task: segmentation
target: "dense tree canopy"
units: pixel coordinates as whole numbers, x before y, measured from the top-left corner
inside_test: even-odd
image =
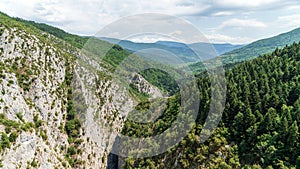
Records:
[[[199,76],[198,81],[200,93],[200,109],[197,124],[186,138],[166,153],[149,158],[140,159],[126,158],[124,168],[229,168],[288,168],[295,167],[299,168],[300,160],[299,134],[300,116],[300,85],[299,81],[300,75],[300,44],[295,43],[282,49],[276,49],[274,52],[244,63],[234,66],[226,71],[227,89],[227,100],[221,123],[212,136],[203,144],[199,143],[199,134],[208,112],[210,100],[210,80],[205,73]],[[139,128],[135,123],[127,122],[124,129],[124,133],[136,136],[142,136],[143,131],[135,130]],[[177,113],[169,113],[179,111],[174,107],[170,106],[166,114],[170,118],[162,118],[156,122],[162,124],[169,124],[168,119],[173,119]],[[155,133],[161,128],[153,128],[150,130],[144,127],[140,127],[147,133]],[[172,99],[172,104],[176,104],[176,99]]]

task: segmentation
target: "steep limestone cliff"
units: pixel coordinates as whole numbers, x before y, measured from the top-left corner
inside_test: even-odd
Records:
[[[137,100],[127,91],[126,87],[119,84],[114,81],[110,72],[103,68],[100,63],[96,60],[60,39],[34,28],[27,28],[21,23],[1,14],[0,27],[0,130],[1,137],[0,145],[0,168],[40,168],[44,169],[51,168],[106,168],[109,154],[117,132],[121,131],[127,114],[136,106]],[[132,82],[140,92],[149,94],[153,98],[162,96],[158,89],[137,74]]]

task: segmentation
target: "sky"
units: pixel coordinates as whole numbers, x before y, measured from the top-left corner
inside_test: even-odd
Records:
[[[94,35],[105,26],[125,17],[145,13],[155,13],[171,15],[185,20],[193,25],[212,43],[221,43],[244,44],[252,42],[256,40],[277,35],[294,29],[300,27],[300,0],[149,0],[62,0],[28,0],[24,1],[16,0],[0,0],[0,11],[12,16],[44,23],[61,28],[68,32],[80,35]],[[145,42],[155,41],[161,39],[152,39],[146,36],[135,40]]]

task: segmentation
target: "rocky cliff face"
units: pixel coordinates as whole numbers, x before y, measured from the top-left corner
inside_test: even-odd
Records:
[[[40,168],[44,169],[51,168],[106,168],[108,155],[115,138],[115,134],[121,130],[127,114],[134,108],[136,102],[122,85],[115,83],[111,78],[110,73],[100,66],[98,62],[87,55],[81,54],[79,50],[48,34],[41,32],[37,35],[17,27],[5,25],[1,23],[0,28],[0,124],[1,141],[0,152],[0,168],[8,169],[17,168]],[[134,83],[137,89],[154,97],[162,96],[158,89],[151,85],[139,75],[135,75]],[[72,123],[75,117],[71,117],[73,108],[80,123]]]
[[[64,125],[66,111],[64,102],[65,98],[60,96],[65,92],[61,86],[64,81],[65,75],[65,63],[66,61],[61,52],[56,49],[52,46],[46,44],[36,37],[16,28],[4,27],[2,24],[1,28],[3,33],[0,38],[0,48],[2,49],[1,58],[2,67],[0,72],[3,76],[0,86],[1,94],[0,112],[4,115],[1,122],[2,141],[4,133],[9,136],[15,131],[18,135],[17,139],[8,147],[1,149],[1,156],[3,168],[25,168],[30,165],[42,168],[46,168],[63,167],[64,156],[61,147],[67,146],[67,135],[59,129]],[[39,125],[33,125],[41,120],[43,122]],[[14,122],[19,125],[5,124]],[[9,128],[12,131],[8,132]]]
[[[163,97],[163,95],[160,90],[152,85],[147,81],[141,75],[137,73],[133,73],[132,78],[130,80],[130,84],[131,84],[141,93],[146,93],[150,95],[153,98]]]

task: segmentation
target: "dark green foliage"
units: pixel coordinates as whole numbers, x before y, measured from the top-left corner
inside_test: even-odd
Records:
[[[42,124],[42,120],[40,120],[38,119],[38,115],[35,115],[33,119],[35,126],[35,128],[39,128]]]
[[[35,158],[34,158],[32,162],[31,161],[31,166],[34,167],[38,167],[38,163]]]
[[[1,118],[0,120],[0,124],[3,124],[4,126],[13,128],[18,129],[20,128],[21,124],[15,121],[6,119],[7,118]]]
[[[148,137],[152,135],[156,135],[161,133],[167,129],[172,123],[175,119],[179,111],[179,102],[180,98],[178,96],[174,96],[170,98],[169,97],[167,108],[164,112],[162,116],[158,118],[155,122],[145,124],[141,124],[133,122],[129,120],[127,120],[123,128],[123,129],[122,133],[130,136],[143,137]],[[151,103],[149,101],[146,101],[142,102],[136,106],[136,110],[140,110],[141,111],[149,109],[149,107]]]
[[[79,130],[81,126],[79,121],[78,119],[74,119],[72,120],[68,120],[66,123],[66,131],[69,136],[73,138],[75,138],[79,136]]]
[[[67,149],[67,151],[65,155],[65,157],[68,162],[70,166],[74,167],[80,164],[80,161],[76,156],[81,152],[79,148],[78,148],[82,141],[83,140],[79,139],[80,135],[81,124],[78,117],[77,116],[75,107],[73,101],[73,91],[71,85],[73,76],[73,72],[72,61],[73,60],[67,59],[66,66],[65,82],[66,88],[67,94],[66,92],[67,102],[67,114],[65,126],[65,130],[68,136],[68,141],[70,145]]]
[[[296,168],[300,168],[300,157],[299,155],[296,161]]]
[[[170,168],[240,168],[242,165],[245,168],[284,168],[299,167],[300,151],[299,137],[300,115],[299,81],[300,77],[300,44],[294,44],[261,57],[230,68],[226,71],[227,87],[227,101],[221,123],[209,140],[203,144],[196,141],[202,128],[201,126],[205,120],[208,112],[210,100],[210,81],[204,72],[199,77],[198,82],[200,94],[200,109],[196,127],[186,138],[173,148],[167,152],[157,156],[141,159],[126,158],[124,168],[147,168],[155,164],[155,168],[165,168],[168,166],[175,166]],[[148,136],[149,132],[145,126],[132,123],[127,121],[122,131],[130,136]],[[220,152],[226,154],[226,158],[220,158],[214,154]],[[159,133],[160,129],[155,127],[151,133]],[[164,121],[165,124],[170,124],[168,120],[171,120],[174,115]],[[230,144],[228,149],[224,148],[225,144]],[[177,160],[177,166],[174,165]]]
[[[34,124],[31,122],[27,122],[29,123],[25,123],[25,124],[21,126],[21,129],[24,131],[28,131],[34,128]]]
[[[24,122],[23,116],[22,113],[21,114],[20,112],[16,114],[17,118],[23,122]]]
[[[73,147],[69,147],[67,151],[68,154],[71,155],[71,156],[76,154],[77,153],[75,148]]]
[[[4,150],[6,148],[10,148],[11,144],[9,138],[6,134],[2,132],[1,135],[0,146],[0,150]]]
[[[12,132],[9,136],[9,141],[11,142],[15,142],[17,137],[20,135],[16,132]]]
[[[114,68],[111,69],[114,70],[126,57],[130,55],[130,53],[129,52],[125,50],[121,47],[117,45],[113,45],[111,49],[108,50],[106,54],[103,58],[103,61],[107,63]]]
[[[146,69],[139,73],[146,79],[146,80],[157,87],[161,90],[169,95],[173,95],[179,91],[179,87],[176,81],[167,73],[161,70],[157,69]]]
[[[297,119],[297,113],[298,105],[295,105],[299,93],[296,91],[299,85],[299,59],[300,45],[296,43],[288,47],[263,56],[252,61],[243,63],[227,71],[227,84],[228,88],[227,95],[227,105],[223,115],[223,121],[225,125],[233,135],[227,139],[239,144],[239,157],[243,164],[259,164],[263,167],[272,166],[275,168],[282,164],[288,167],[295,166],[295,162],[299,152],[293,150],[299,149],[299,122]],[[276,163],[281,160],[283,163]]]
[[[12,85],[14,81],[12,80],[8,80],[8,85]]]

